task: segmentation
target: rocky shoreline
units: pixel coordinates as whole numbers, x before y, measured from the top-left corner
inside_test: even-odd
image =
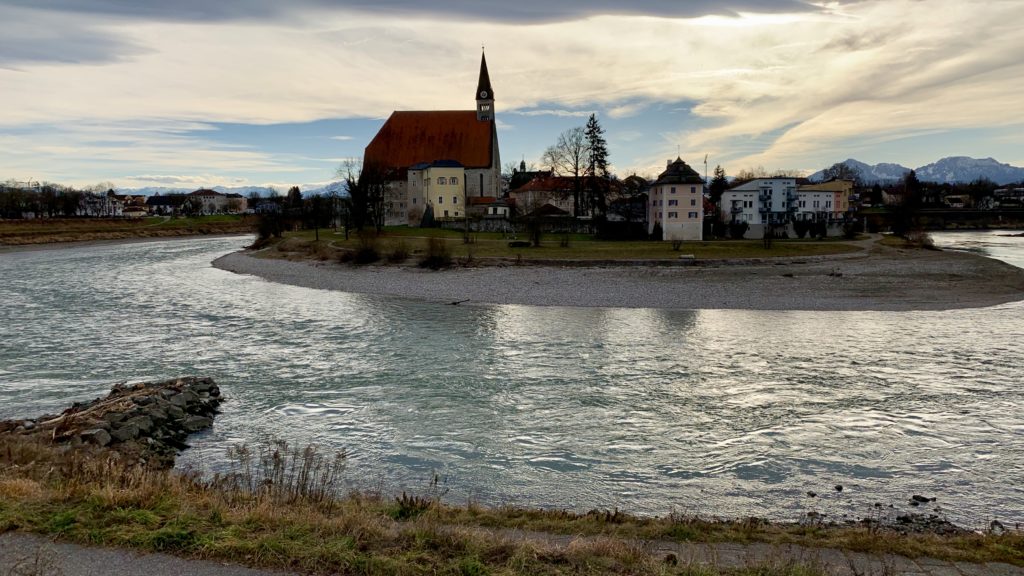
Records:
[[[107,396],[85,403],[76,403],[58,415],[45,415],[31,419],[0,421],[0,434],[11,434],[56,445],[65,450],[94,450],[112,453],[127,460],[163,468],[172,468],[177,453],[189,447],[186,441],[189,435],[210,427],[223,399],[219,386],[209,377],[185,377],[160,382],[115,385]]]

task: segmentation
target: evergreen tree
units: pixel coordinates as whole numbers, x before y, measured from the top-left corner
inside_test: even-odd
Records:
[[[713,177],[710,182],[708,187],[710,200],[713,204],[718,205],[724,192],[728,189],[729,185],[724,169],[720,165],[716,165],[713,173]]]
[[[605,214],[607,210],[607,193],[609,186],[608,157],[607,143],[603,135],[605,130],[600,126],[595,114],[590,114],[585,130],[585,135],[587,143],[587,165],[586,174],[588,178],[589,203],[591,208],[598,214]]]

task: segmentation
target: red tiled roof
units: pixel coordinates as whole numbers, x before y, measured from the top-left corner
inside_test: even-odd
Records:
[[[491,166],[494,123],[490,121],[478,121],[475,110],[465,111],[395,111],[365,149],[365,163],[382,165],[391,168],[406,168],[417,163],[445,159],[456,160],[467,168],[485,168]]]
[[[497,200],[497,198],[488,196],[478,197],[469,196],[468,200],[470,205],[483,205],[495,203]]]
[[[531,180],[522,186],[512,191],[513,193],[534,191],[549,192],[557,191],[561,192],[574,189],[574,178],[570,177],[551,176],[545,177],[538,177]],[[581,187],[584,185],[581,181]]]

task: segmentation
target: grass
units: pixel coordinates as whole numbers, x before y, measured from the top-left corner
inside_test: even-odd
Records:
[[[165,237],[211,234],[243,233],[254,231],[255,221],[254,217],[235,215],[212,215],[208,216],[181,218],[154,217],[138,219],[110,218],[66,218],[30,220],[0,220],[0,244],[17,245],[134,238]]]
[[[312,448],[297,449],[279,442],[256,448],[234,447],[232,472],[211,478],[126,466],[104,454],[58,453],[51,445],[0,435],[0,531],[18,530],[55,536],[76,542],[174,553],[190,557],[234,561],[254,566],[321,574],[741,574],[817,576],[824,573],[817,566],[791,563],[784,558],[733,569],[719,569],[650,553],[644,542],[767,542],[970,561],[998,561],[1024,565],[1024,535],[1017,531],[998,536],[973,534],[957,536],[904,535],[873,529],[771,524],[753,520],[722,522],[672,516],[660,518],[636,517],[616,511],[571,512],[504,507],[454,506],[442,502],[436,490],[393,498],[358,493],[340,494],[340,483],[347,464],[343,454],[327,455]]]
[[[468,262],[483,259],[496,259],[534,261],[600,261],[633,260],[678,261],[681,255],[691,255],[696,259],[727,259],[781,257],[802,257],[848,253],[858,251],[857,247],[835,240],[816,241],[808,240],[774,240],[770,249],[765,249],[760,240],[684,242],[675,250],[671,242],[631,241],[602,241],[586,235],[569,235],[567,243],[562,235],[548,235],[539,247],[509,248],[510,239],[498,233],[473,233],[468,244],[460,231],[395,227],[384,230],[377,240],[380,252],[385,254],[398,250],[405,250],[414,257],[436,251],[436,243],[443,242],[453,261]],[[339,233],[321,231],[319,244],[313,240],[313,232],[307,230],[287,234],[278,252],[310,253],[322,254],[326,249],[337,252],[358,250],[360,242],[353,233],[348,241]]]

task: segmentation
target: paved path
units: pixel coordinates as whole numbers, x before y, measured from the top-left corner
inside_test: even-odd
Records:
[[[892,555],[874,555],[831,549],[819,549],[790,545],[721,543],[705,544],[659,542],[645,545],[649,552],[658,559],[669,559],[681,565],[696,564],[715,566],[728,569],[769,563],[782,564],[793,562],[818,565],[834,576],[891,576],[908,575],[931,576],[1024,576],[1024,568],[1002,563],[975,564],[924,558],[913,559]],[[235,565],[209,561],[189,560],[163,554],[145,554],[116,549],[95,548],[56,542],[44,537],[18,533],[0,534],[0,576],[127,576],[132,575],[163,576],[281,576],[290,573],[250,569]],[[501,535],[512,540],[535,540],[542,545],[558,547],[570,544],[574,537],[511,531],[501,531]]]
[[[17,533],[0,534],[0,576],[245,576],[281,576],[286,573],[250,569],[235,565],[209,561],[188,560],[164,554],[144,554],[117,549],[96,548],[56,542],[41,536]]]

